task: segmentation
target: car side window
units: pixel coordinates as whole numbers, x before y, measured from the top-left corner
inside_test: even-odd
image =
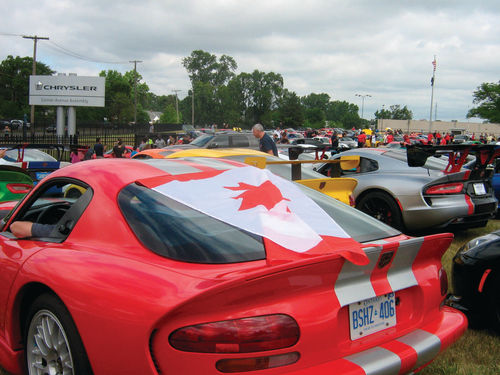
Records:
[[[232,143],[232,147],[248,147],[250,146],[248,138],[244,135],[241,135],[237,134],[239,135],[234,135],[231,137]]]
[[[359,172],[362,173],[370,172],[378,170],[378,162],[372,159],[361,157],[360,159]]]
[[[92,199],[93,192],[91,188],[80,181],[63,179],[45,183],[43,187],[27,200],[23,202],[22,206],[12,221],[26,221],[39,224],[38,227],[44,235],[30,238],[41,241],[52,242],[63,242],[71,232],[79,219]],[[2,232],[2,235],[9,237],[9,232]]]
[[[229,147],[229,139],[228,135],[218,135],[217,137],[216,135],[210,144],[209,148],[225,148]]]

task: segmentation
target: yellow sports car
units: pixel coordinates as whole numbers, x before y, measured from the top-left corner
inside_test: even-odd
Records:
[[[173,149],[151,149],[140,152],[133,156],[133,158],[140,159],[148,159],[155,158],[159,159],[170,158],[194,158],[198,157],[213,158],[221,158],[234,161],[243,162],[262,168],[264,167],[276,174],[288,180],[292,179],[296,182],[321,192],[353,207],[354,203],[352,193],[357,184],[356,180],[352,178],[326,178],[322,175],[312,170],[302,170],[302,176],[298,179],[292,178],[292,165],[298,165],[313,161],[286,161],[262,152],[250,149],[197,149],[179,150]],[[345,160],[345,165],[340,166],[344,169],[350,169],[355,168],[359,163],[359,159],[353,159]]]

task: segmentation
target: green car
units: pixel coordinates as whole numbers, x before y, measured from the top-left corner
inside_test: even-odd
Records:
[[[18,167],[5,165],[0,165],[0,202],[11,201],[16,201],[21,199],[34,187],[33,181],[28,172],[24,169]]]

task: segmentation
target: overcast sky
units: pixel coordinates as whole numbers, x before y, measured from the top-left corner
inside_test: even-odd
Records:
[[[281,73],[285,87],[301,96],[313,93],[328,93],[332,100],[344,100],[359,105],[361,115],[362,99],[354,94],[371,95],[364,100],[363,117],[370,120],[377,109],[395,104],[406,105],[413,113],[415,119],[430,119],[432,61],[436,54],[437,66],[433,101],[437,108],[437,120],[463,120],[472,104],[472,93],[482,82],[500,82],[500,1],[394,0],[327,0],[156,0],[83,0],[79,1],[61,0],[1,0],[3,13],[0,29],[0,60],[9,56],[33,56],[33,42],[20,35],[50,37],[49,41],[38,41],[37,59],[58,72],[95,76],[102,70],[117,70],[123,73],[134,68],[129,60],[143,60],[136,67],[152,92],[158,95],[170,95],[174,89],[182,90],[178,97],[185,97],[190,86],[188,75],[182,65],[182,58],[189,56],[193,50],[200,49],[219,56],[225,54],[233,57],[239,66],[236,73],[258,71]]]

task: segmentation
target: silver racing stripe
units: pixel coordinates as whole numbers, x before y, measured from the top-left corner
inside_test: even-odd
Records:
[[[419,329],[396,340],[401,342],[412,347],[417,353],[418,357],[416,365],[415,364],[414,369],[419,367],[429,362],[433,359],[439,354],[441,347],[441,341],[438,336],[425,331]]]
[[[401,290],[418,284],[418,283],[413,273],[412,268],[414,261],[418,254],[425,238],[421,237],[403,241],[401,242],[393,260],[392,264],[387,274],[388,281],[393,291]]]
[[[364,249],[369,259],[369,264],[362,266],[357,266],[350,262],[346,261],[342,267],[341,271],[335,284],[335,293],[342,307],[350,304],[351,303],[374,297],[376,296],[370,279],[373,270],[376,266],[380,253],[381,248],[366,248]]]
[[[364,351],[360,353],[345,357],[343,358],[360,366],[365,371],[366,375],[397,375],[401,368],[401,360],[399,356],[389,350],[380,347],[376,347]]]

